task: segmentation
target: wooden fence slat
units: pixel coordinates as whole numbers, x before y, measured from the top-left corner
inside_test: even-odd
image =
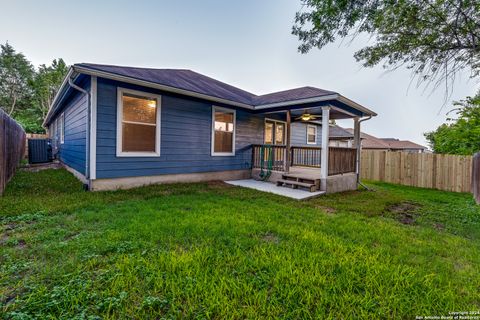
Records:
[[[360,174],[362,179],[382,181],[391,183],[428,188],[433,188],[441,190],[459,192],[471,192],[473,180],[472,177],[472,168],[475,164],[475,160],[470,156],[466,156],[435,154],[410,153],[372,150],[362,150],[361,159],[361,167]],[[477,166],[480,172],[480,155]],[[480,186],[478,186],[478,191],[480,194]],[[480,179],[480,173],[478,173],[478,179]]]

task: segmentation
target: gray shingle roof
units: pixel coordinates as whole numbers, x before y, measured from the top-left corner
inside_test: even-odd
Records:
[[[349,132],[345,129],[337,125],[333,125],[335,126],[330,126],[329,130],[329,134],[331,138],[353,138],[354,136],[353,134]]]
[[[335,92],[312,87],[304,87],[262,95],[256,95],[212,78],[187,69],[163,69],[143,68],[96,64],[84,63],[74,65],[76,66],[123,76],[167,86],[190,91],[215,97],[254,106],[259,105],[311,98],[334,94]]]
[[[321,89],[313,87],[305,86],[307,87],[302,87],[273,93],[257,96],[253,100],[253,105],[259,105],[275,103],[296,100],[305,99],[333,94],[337,94],[335,92]]]

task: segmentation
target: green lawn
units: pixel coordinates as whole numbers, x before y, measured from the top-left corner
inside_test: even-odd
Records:
[[[125,191],[91,193],[83,191],[80,183],[64,170],[47,170],[36,173],[18,172],[0,202],[1,251],[0,256],[0,311],[4,318],[22,319],[173,318],[413,318],[417,315],[446,315],[452,311],[480,310],[480,210],[469,195],[375,183],[368,184],[376,191],[360,191],[326,196],[302,202],[219,183],[207,183],[154,186]]]

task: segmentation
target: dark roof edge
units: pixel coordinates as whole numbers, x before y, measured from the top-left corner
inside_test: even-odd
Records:
[[[260,105],[252,105],[213,96],[197,92],[160,84],[148,81],[104,71],[102,71],[79,64],[73,64],[70,68],[59,90],[56,95],[44,121],[43,126],[48,125],[51,117],[56,110],[55,106],[63,94],[66,86],[68,86],[68,78],[76,72],[92,76],[97,76],[109,79],[158,89],[166,91],[194,97],[220,103],[226,104],[251,110],[260,110],[270,108],[280,108],[297,104],[320,102],[328,100],[337,100],[361,112],[366,115],[372,116],[376,116],[376,113],[345,97],[337,93],[314,97]]]
[[[253,106],[231,100],[221,98],[197,92],[160,84],[127,76],[119,75],[115,73],[107,72],[89,68],[82,66],[74,65],[73,68],[78,72],[94,76],[98,76],[104,78],[135,84],[154,88],[170,92],[186,95],[213,101],[228,104],[253,110]]]

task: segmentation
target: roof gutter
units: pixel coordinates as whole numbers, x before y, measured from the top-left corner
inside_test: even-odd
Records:
[[[301,99],[283,102],[273,103],[268,104],[258,105],[253,108],[256,110],[260,110],[264,109],[290,106],[300,104],[309,103],[320,102],[337,99],[339,95],[337,94],[329,94],[331,95],[327,95],[320,97]]]
[[[355,147],[356,147],[356,166],[357,170],[356,175],[357,184],[362,186],[368,190],[368,189],[365,185],[364,186],[360,180],[360,175],[361,155],[361,123],[365,121],[372,119],[372,115],[370,115],[365,118],[359,120],[358,123],[358,140]],[[354,131],[354,135],[355,137],[355,133]]]

